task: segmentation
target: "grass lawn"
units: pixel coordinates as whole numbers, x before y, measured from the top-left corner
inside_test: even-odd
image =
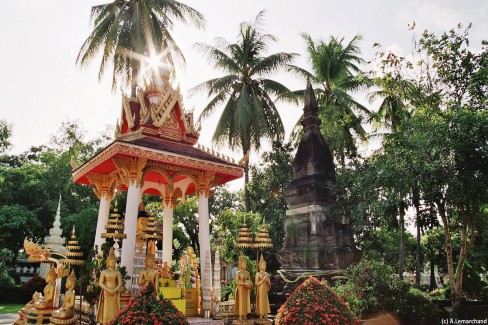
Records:
[[[16,313],[23,307],[26,305],[24,304],[0,304],[0,314],[3,314]]]

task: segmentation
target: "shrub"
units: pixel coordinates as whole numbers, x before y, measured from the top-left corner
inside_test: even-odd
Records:
[[[359,324],[359,322],[352,313],[342,299],[337,296],[331,288],[327,286],[324,282],[319,282],[315,277],[309,277],[291,294],[285,303],[279,309],[275,320],[275,324],[284,325],[291,325],[300,324],[304,325],[327,324],[336,324],[340,325],[355,324]]]
[[[381,312],[391,312],[399,316],[404,323],[409,324],[428,324],[437,323],[441,317],[441,311],[431,300],[427,295],[418,289],[412,287],[410,283],[400,280],[391,268],[375,261],[363,261],[357,265],[349,267],[345,274],[346,283],[336,283],[334,289],[338,294],[348,305],[357,317],[365,319]]]
[[[189,324],[183,314],[168,300],[160,296],[160,300],[158,300],[153,285],[149,285],[144,288],[135,296],[131,300],[116,316],[110,323],[110,325],[137,324],[171,325],[182,324]]]
[[[0,277],[0,302],[3,303],[23,303],[27,301],[23,301],[21,293],[20,287],[15,284],[14,280],[10,277]]]
[[[47,283],[46,283],[45,279],[38,275],[35,275],[26,282],[22,284],[22,288],[21,289],[23,300],[28,301],[32,300],[32,296],[35,292],[39,292],[42,293]]]

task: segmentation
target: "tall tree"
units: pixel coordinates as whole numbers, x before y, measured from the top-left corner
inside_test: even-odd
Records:
[[[363,84],[357,74],[361,72],[360,65],[365,62],[360,56],[360,50],[358,44],[361,39],[361,35],[355,35],[347,45],[344,38],[332,37],[326,42],[322,40],[314,41],[309,34],[302,35],[306,43],[309,60],[312,68],[312,72],[290,64],[289,69],[305,79],[309,79],[316,88],[315,92],[319,106],[319,114],[322,120],[321,131],[330,147],[333,154],[344,168],[346,159],[357,156],[357,148],[353,133],[361,139],[366,139],[366,133],[361,124],[362,120],[360,112],[370,115],[370,111],[351,96],[350,92],[360,89]],[[295,93],[302,94],[303,90]]]
[[[164,54],[171,64],[174,56],[184,60],[182,53],[172,36],[171,31],[176,21],[185,23],[189,21],[201,28],[204,24],[204,19],[202,14],[189,6],[174,0],[116,0],[112,2],[92,7],[91,18],[94,24],[94,29],[85,41],[80,50],[77,60],[82,66],[87,65],[102,50],[102,59],[99,71],[99,79],[104,74],[107,64],[113,63],[112,85],[114,90],[118,85],[130,87],[134,93],[142,66],[147,63],[153,57]]]
[[[280,99],[291,98],[289,89],[277,81],[267,78],[268,75],[283,68],[292,61],[296,55],[282,52],[263,57],[270,43],[277,40],[273,35],[261,32],[260,25],[265,11],[261,11],[253,23],[245,22],[241,23],[238,43],[229,43],[223,39],[219,39],[216,46],[198,43],[197,46],[217,68],[229,74],[206,81],[194,87],[193,91],[208,90],[208,96],[214,96],[203,110],[199,120],[207,118],[224,102],[224,107],[213,136],[213,141],[219,145],[228,144],[231,149],[241,149],[245,159],[245,203],[246,211],[250,211],[250,205],[249,192],[247,188],[249,181],[248,159],[251,149],[260,150],[262,139],[277,140],[283,139],[284,129],[280,116],[272,97]]]
[[[7,123],[8,122],[4,120],[0,120],[0,154],[2,154],[6,151],[8,150],[11,145],[11,140],[10,138],[12,134],[12,129],[11,125]]]

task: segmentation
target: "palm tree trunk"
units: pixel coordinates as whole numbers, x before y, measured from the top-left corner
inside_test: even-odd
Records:
[[[404,267],[405,261],[405,233],[404,220],[404,216],[405,212],[404,211],[403,202],[401,202],[400,207],[400,251],[399,272],[399,278],[403,280]]]
[[[431,252],[430,265],[430,280],[429,291],[432,291],[436,289],[437,287],[435,276],[435,266],[433,252]]]
[[[416,211],[416,271],[415,284],[419,285],[420,287],[421,270],[420,255],[420,241],[421,237],[420,218],[420,206],[418,193],[414,193],[414,203]]]
[[[246,159],[244,167],[245,168],[244,172],[245,176],[244,192],[245,198],[245,206],[246,212],[250,212],[251,211],[250,204],[250,195],[248,187],[249,179],[249,159]]]

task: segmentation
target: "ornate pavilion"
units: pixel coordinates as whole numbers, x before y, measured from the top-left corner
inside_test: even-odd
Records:
[[[125,266],[129,276],[134,277],[134,264],[138,208],[143,193],[162,197],[163,215],[162,261],[171,265],[172,257],[172,246],[173,210],[179,197],[184,200],[187,195],[195,195],[198,199],[200,266],[202,279],[211,277],[204,272],[212,268],[204,267],[206,253],[210,257],[209,217],[208,198],[213,187],[243,176],[243,167],[229,158],[198,145],[199,131],[194,126],[193,113],[184,112],[179,87],[173,88],[168,71],[164,71],[159,81],[153,81],[143,89],[139,89],[135,98],[123,96],[121,118],[116,127],[115,140],[101,151],[81,166],[75,168],[72,173],[74,182],[87,185],[94,186],[94,191],[100,200],[95,245],[100,246],[104,241],[101,236],[104,231],[108,220],[111,201],[114,197],[115,189],[127,191],[127,199],[125,212],[124,233],[127,237],[123,240],[121,254],[121,266]]]

